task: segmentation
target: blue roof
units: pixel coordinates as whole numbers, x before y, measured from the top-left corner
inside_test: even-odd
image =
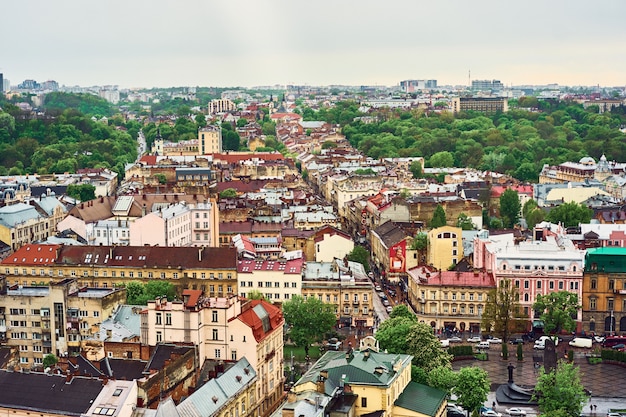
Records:
[[[22,203],[19,203],[7,206],[0,208],[0,224],[11,228],[21,223],[31,220],[41,218],[35,207]]]

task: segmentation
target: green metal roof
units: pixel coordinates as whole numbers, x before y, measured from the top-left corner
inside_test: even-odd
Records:
[[[429,416],[435,416],[445,400],[446,400],[446,394],[444,391],[414,382],[410,382],[395,402],[394,405]]]
[[[588,250],[585,257],[585,271],[590,272],[623,273],[626,273],[626,248],[616,247],[603,247]]]

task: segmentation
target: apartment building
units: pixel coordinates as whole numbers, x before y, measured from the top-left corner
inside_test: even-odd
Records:
[[[477,334],[480,332],[481,317],[486,304],[489,291],[495,288],[495,282],[493,274],[484,271],[462,272],[438,270],[429,266],[418,266],[408,271],[408,299],[410,304],[414,309],[419,320],[429,324],[435,329],[455,330]]]
[[[333,305],[339,326],[355,326],[361,329],[373,327],[375,323],[375,316],[373,300],[374,295],[373,286],[360,263],[336,259],[331,262],[307,262],[305,269],[302,274],[302,297],[314,297],[325,303]]]
[[[198,132],[198,154],[202,156],[203,155],[222,152],[222,136],[221,127],[217,126],[209,125],[202,128]]]
[[[302,285],[302,271],[304,263],[304,259],[301,257],[288,260],[286,259],[270,260],[256,259],[242,259],[238,261],[238,269],[237,278],[240,297],[245,297],[252,291],[257,291],[264,295],[266,299],[277,303],[281,303],[290,299],[295,295],[301,295]]]
[[[49,218],[39,213],[35,207],[31,205],[22,203],[17,203],[4,207],[0,207],[0,240],[12,248],[12,250],[16,250],[26,244],[36,241],[45,240],[50,236],[54,235],[55,230],[51,228],[51,222]]]
[[[585,268],[583,278],[583,296],[581,300],[583,320],[582,329],[586,332],[592,332],[600,334],[626,334],[626,248],[620,247],[604,247],[588,250],[585,259]]]
[[[226,296],[230,294],[237,294],[237,253],[235,248],[137,246],[77,246],[32,244],[24,247],[0,262],[9,285],[29,285],[33,282],[56,280],[71,278],[78,279],[79,285],[95,288],[115,288],[131,281],[147,282],[153,279],[166,279],[173,283],[181,293],[186,288],[202,290],[208,296]]]
[[[196,344],[200,359],[235,361],[245,357],[258,375],[256,387],[256,397],[263,400],[260,403],[259,415],[266,416],[276,408],[282,399],[283,385],[283,330],[284,320],[280,309],[263,300],[243,300],[236,296],[220,298],[204,298],[200,291],[185,290],[182,301],[168,302],[164,300],[157,300],[149,302],[141,317],[141,342],[152,346],[164,342],[187,342]]]
[[[60,356],[80,352],[81,341],[97,331],[100,323],[120,304],[126,303],[126,289],[99,289],[79,287],[77,280],[69,278],[57,282],[38,286],[21,286],[15,285],[8,287],[6,295],[0,298],[0,332],[5,334],[7,344],[18,349],[21,366],[27,368],[42,366],[44,356],[50,353]]]
[[[428,240],[427,259],[426,264],[434,267],[440,270],[446,270],[451,266],[456,265],[463,257],[462,229],[458,227],[446,226],[428,230]]]
[[[463,111],[472,111],[485,113],[508,112],[508,99],[501,97],[458,97],[456,98],[452,98],[450,103],[453,113],[457,113]]]

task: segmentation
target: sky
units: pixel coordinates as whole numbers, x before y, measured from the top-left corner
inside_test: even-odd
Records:
[[[25,79],[54,80],[61,85],[117,85],[124,88],[189,86],[246,87],[281,84],[315,85],[369,85],[392,86],[406,79],[436,79],[439,85],[468,85],[470,79],[498,79],[506,85],[536,84],[626,86],[626,0],[430,0],[308,0],[8,0],[3,4],[0,25],[0,70],[13,86]]]

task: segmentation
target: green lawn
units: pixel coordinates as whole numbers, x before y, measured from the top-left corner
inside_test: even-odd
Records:
[[[285,364],[289,364],[291,360],[292,353],[294,357],[294,361],[299,362],[305,362],[305,352],[303,347],[299,347],[290,345],[284,345],[284,360]],[[309,354],[311,358],[311,362],[317,361],[322,354],[320,352],[319,347],[315,346],[311,346],[309,350]]]

